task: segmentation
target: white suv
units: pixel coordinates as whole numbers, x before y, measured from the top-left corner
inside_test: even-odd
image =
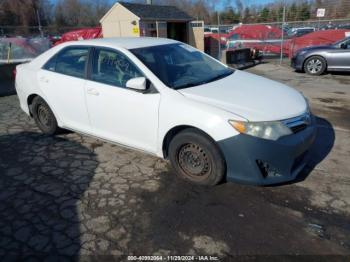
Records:
[[[53,48],[27,64],[17,65],[16,87],[22,109],[29,115],[33,117],[38,126],[44,133],[54,135],[61,127],[147,152],[162,158],[170,159],[174,169],[181,176],[195,183],[205,185],[214,185],[225,179],[254,184],[270,184],[293,180],[306,164],[306,153],[315,136],[315,130],[306,99],[298,91],[281,84],[255,75],[232,69],[201,52],[185,44],[168,39],[146,38],[117,38],[113,39],[102,39],[65,43]]]

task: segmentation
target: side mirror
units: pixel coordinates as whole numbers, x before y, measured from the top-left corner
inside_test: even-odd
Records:
[[[341,50],[342,49],[347,49],[347,44],[343,43],[340,45]]]
[[[141,91],[145,91],[147,88],[147,81],[145,77],[136,77],[138,78],[133,78],[127,81],[126,86],[128,88]]]

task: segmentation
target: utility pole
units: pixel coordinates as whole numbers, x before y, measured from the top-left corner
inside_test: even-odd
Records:
[[[219,51],[218,58],[220,62],[221,60],[221,41],[220,26],[220,14],[218,10],[217,12],[217,16],[218,32],[218,53]]]
[[[283,7],[283,11],[282,28],[281,44],[280,49],[280,65],[282,65],[283,57],[284,35],[284,29],[286,17],[286,4],[284,0],[283,5],[284,5]]]
[[[43,38],[44,36],[41,24],[40,14],[38,9],[35,9],[38,22],[38,27],[41,37]]]

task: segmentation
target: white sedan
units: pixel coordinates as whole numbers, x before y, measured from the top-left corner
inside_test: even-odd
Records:
[[[223,180],[236,181],[253,184],[272,184],[293,180],[306,164],[307,152],[315,137],[315,129],[306,99],[298,91],[276,82],[251,74],[230,68],[207,55],[185,44],[173,40],[156,38],[110,38],[66,43],[55,47],[28,63],[17,66],[16,87],[22,109],[33,118],[40,129],[46,134],[54,135],[60,128],[71,130],[150,153],[162,158],[169,159],[177,174],[192,182],[203,185],[214,185]]]

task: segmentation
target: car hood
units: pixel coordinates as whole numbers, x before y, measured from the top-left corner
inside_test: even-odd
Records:
[[[256,75],[237,70],[228,77],[213,82],[198,86],[179,90],[178,91],[190,99],[205,103],[227,111],[251,121],[271,121],[288,119],[303,114],[307,109],[307,104],[305,99],[302,94],[294,89],[282,84]]]

